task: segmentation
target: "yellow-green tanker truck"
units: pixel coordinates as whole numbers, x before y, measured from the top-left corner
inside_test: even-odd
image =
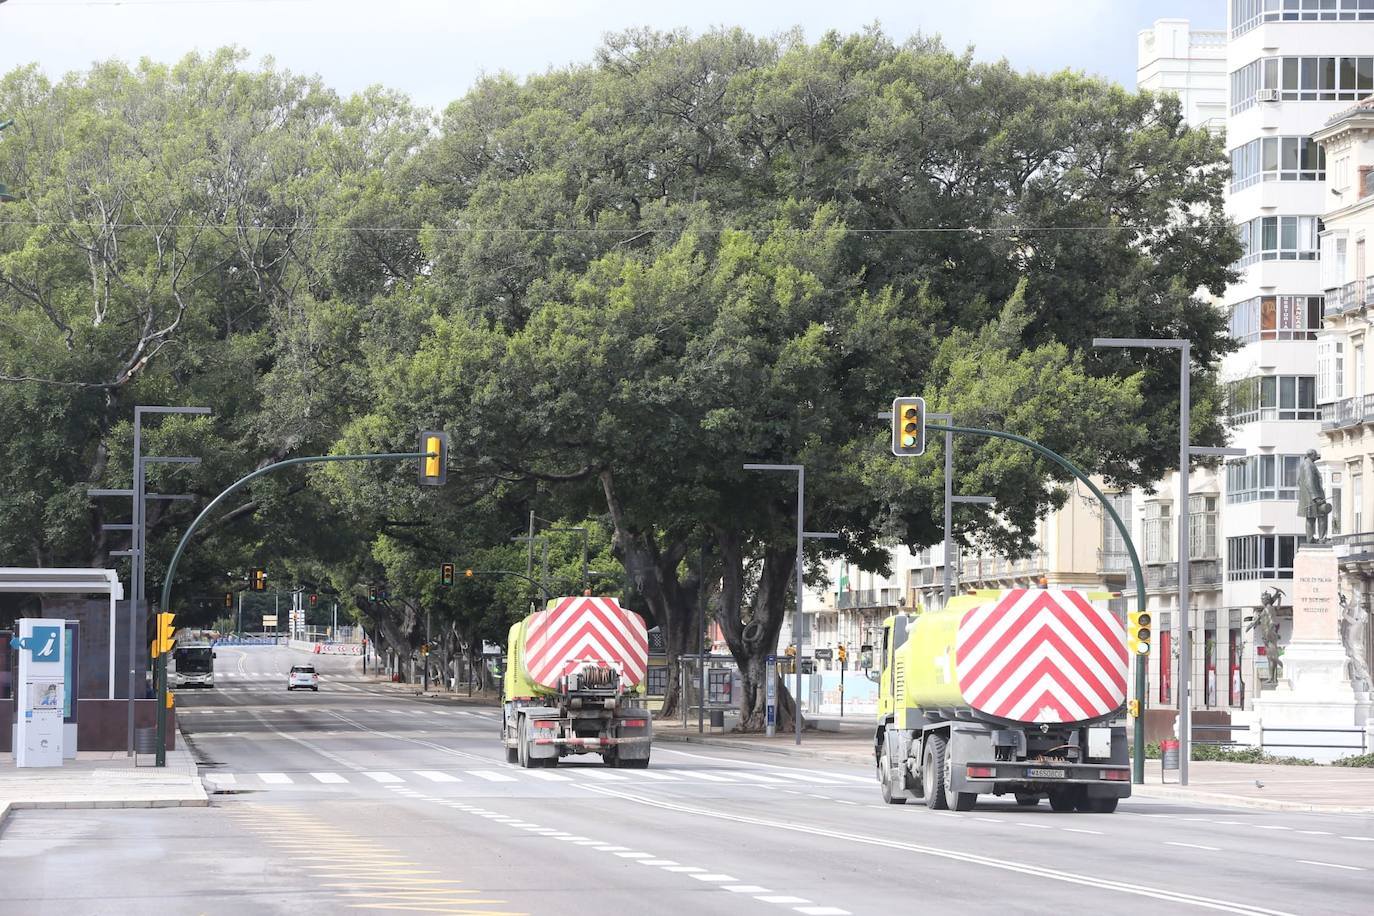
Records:
[[[979,794],[1013,794],[1019,804],[1031,806],[1046,796],[1054,811],[1112,812],[1131,789],[1123,715],[1128,665],[1124,628],[1114,615],[1081,591],[1043,588],[981,591],[954,597],[944,609],[887,618],[883,629],[875,749],[877,775],[883,799],[894,805],[918,798],[934,809],[971,810]]]

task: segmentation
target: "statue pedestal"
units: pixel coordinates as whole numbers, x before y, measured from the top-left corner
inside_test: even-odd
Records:
[[[1330,546],[1302,546],[1295,557],[1293,588],[1293,636],[1282,656],[1282,676],[1275,688],[1262,689],[1254,707],[1264,733],[1264,746],[1273,754],[1309,758],[1321,763],[1359,753],[1360,735],[1372,713],[1370,696],[1350,681],[1347,652],[1341,638],[1337,556]],[[1284,729],[1319,729],[1353,729],[1345,733],[1314,733]]]

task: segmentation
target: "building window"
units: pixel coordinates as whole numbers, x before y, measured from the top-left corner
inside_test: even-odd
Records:
[[[1293,561],[1297,539],[1295,535],[1249,535],[1228,538],[1228,559],[1227,578],[1233,581],[1263,579],[1293,579]]]
[[[1171,504],[1166,502],[1152,502],[1146,504],[1146,517],[1144,521],[1145,563],[1161,564],[1171,562],[1174,558]]]
[[[1324,181],[1326,176],[1325,152],[1321,145],[1307,137],[1287,136],[1258,138],[1231,150],[1232,181],[1230,189],[1233,193],[1262,181]]]
[[[1273,296],[1255,297],[1230,306],[1229,336],[1242,343],[1264,340],[1315,340],[1317,331],[1321,329],[1324,297],[1319,295],[1304,296]]]
[[[1260,376],[1237,381],[1228,386],[1227,403],[1228,424],[1232,427],[1259,420],[1315,420],[1319,416],[1315,400],[1315,376]]]
[[[1264,500],[1297,500],[1297,475],[1302,455],[1255,455],[1226,463],[1227,480],[1226,504],[1238,504]]]
[[[1261,261],[1280,260],[1319,260],[1320,254],[1319,236],[1324,227],[1320,218],[1313,216],[1259,216],[1237,226],[1243,254],[1237,263],[1237,267],[1244,267]]]
[[[1231,113],[1236,114],[1254,106],[1258,91],[1269,90],[1285,101],[1356,101],[1374,90],[1374,56],[1314,56],[1310,57],[1272,57],[1255,60],[1231,73]]]
[[[1329,517],[1331,535],[1339,535],[1343,529],[1343,484],[1341,471],[1331,471],[1327,485],[1328,499],[1332,507],[1332,511]]]
[[[1318,364],[1317,387],[1317,400],[1321,403],[1338,401],[1344,397],[1344,340],[1326,339],[1318,342],[1317,350]]]
[[[1191,495],[1189,502],[1189,552],[1191,560],[1200,560],[1215,559],[1217,555],[1217,497],[1208,495]]]
[[[1361,471],[1352,470],[1349,475],[1350,481],[1352,520],[1350,532],[1355,534],[1364,532],[1363,519],[1363,475]]]
[[[1231,37],[1239,36],[1265,22],[1306,22],[1367,21],[1374,20],[1374,4],[1367,0],[1231,0]]]

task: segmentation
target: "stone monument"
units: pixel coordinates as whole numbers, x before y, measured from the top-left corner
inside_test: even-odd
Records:
[[[1363,729],[1372,713],[1368,685],[1352,678],[1350,659],[1343,635],[1350,628],[1344,621],[1338,586],[1338,560],[1333,547],[1325,544],[1305,544],[1297,551],[1294,564],[1292,636],[1282,658],[1281,675],[1272,689],[1262,689],[1254,708],[1266,734],[1271,732],[1274,743],[1346,746],[1348,748],[1288,747],[1279,749],[1280,753],[1328,763],[1337,758],[1359,752],[1347,746],[1359,744],[1359,734],[1283,732],[1283,728],[1330,728]]]

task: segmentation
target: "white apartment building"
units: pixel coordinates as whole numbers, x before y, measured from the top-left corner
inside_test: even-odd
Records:
[[[1218,643],[1225,628],[1233,643],[1265,590],[1283,590],[1283,606],[1291,606],[1294,554],[1305,533],[1296,500],[1298,462],[1305,451],[1322,447],[1321,410],[1334,411],[1338,392],[1332,385],[1318,392],[1319,352],[1331,358],[1333,349],[1318,341],[1323,315],[1333,305],[1324,298],[1322,251],[1323,215],[1331,208],[1326,184],[1328,156],[1313,137],[1335,115],[1374,91],[1374,5],[1363,0],[1230,0],[1227,54],[1230,90],[1226,139],[1233,167],[1227,209],[1237,225],[1244,252],[1238,265],[1242,277],[1224,296],[1232,334],[1242,346],[1222,362],[1222,374],[1229,386],[1227,417],[1233,445],[1246,448],[1247,458],[1227,461],[1222,525],[1226,541],[1223,621],[1217,620]],[[1323,455],[1322,467],[1338,523],[1347,513],[1347,468]],[[1210,658],[1194,659],[1207,670],[1224,651],[1220,645]],[[1287,642],[1290,610],[1282,621],[1281,639]]]

